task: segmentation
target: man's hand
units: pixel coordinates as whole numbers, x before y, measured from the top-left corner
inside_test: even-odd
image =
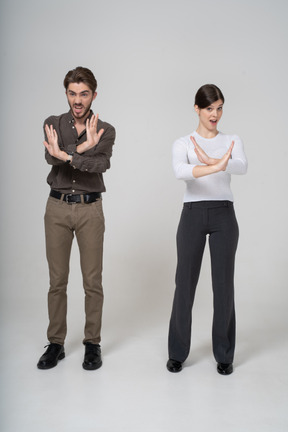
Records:
[[[77,147],[77,153],[81,154],[82,153],[96,146],[99,142],[104,132],[104,129],[101,129],[97,134],[97,129],[98,119],[99,115],[97,113],[96,117],[93,113],[90,120],[88,119],[87,118],[86,124],[86,128],[87,140],[81,144],[80,143]]]
[[[67,160],[67,153],[61,150],[60,149],[58,143],[58,136],[56,131],[51,124],[49,127],[46,123],[45,128],[45,130],[47,137],[48,142],[44,140],[44,145],[51,156],[52,156],[58,159],[65,161]]]

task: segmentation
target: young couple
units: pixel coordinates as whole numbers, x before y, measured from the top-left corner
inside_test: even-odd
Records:
[[[95,370],[102,366],[100,342],[103,300],[102,271],[103,242],[105,225],[102,207],[102,192],[106,192],[102,174],[110,167],[110,160],[115,139],[115,129],[109,124],[102,121],[91,110],[92,103],[96,97],[97,82],[92,72],[88,68],[78,67],[66,73],[64,84],[70,109],[68,113],[50,117],[44,122],[45,158],[52,167],[47,179],[51,189],[46,208],[45,219],[46,252],[49,268],[50,286],[48,294],[48,307],[49,323],[47,333],[49,346],[37,363],[38,369],[50,369],[65,357],[64,345],[67,329],[66,321],[67,309],[67,289],[71,248],[74,234],[78,243],[85,298],[84,359],[82,365],[85,370]],[[212,330],[213,350],[219,373],[225,375],[232,374],[235,343],[234,279],[234,264],[238,238],[238,227],[233,206],[233,197],[230,187],[231,174],[244,174],[248,167],[242,143],[238,136],[225,135],[218,131],[218,124],[222,116],[224,97],[218,86],[209,84],[201,87],[196,94],[194,107],[199,119],[198,128],[191,134],[175,141],[173,148],[173,165],[176,177],[186,182],[183,209],[177,233],[177,257],[176,286],[169,330],[169,359],[166,368],[171,372],[180,372],[190,349],[192,308],[207,235],[210,247],[214,304],[213,331]]]

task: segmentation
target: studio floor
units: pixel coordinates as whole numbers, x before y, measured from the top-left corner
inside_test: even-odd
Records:
[[[1,352],[1,432],[44,432],[48,431],[77,432],[173,432],[177,431],[218,432],[288,432],[288,378],[287,374],[288,354],[284,315],[271,322],[267,320],[252,331],[248,316],[239,327],[234,373],[229,376],[218,375],[211,351],[211,342],[199,318],[190,355],[181,374],[171,374],[166,369],[166,343],[167,323],[159,320],[133,330],[131,325],[121,329],[121,324],[112,326],[107,318],[104,323],[102,345],[103,367],[95,372],[82,370],[84,348],[77,334],[78,323],[74,321],[66,343],[66,358],[60,361],[56,367],[45,371],[37,369],[36,364],[44,349],[40,335],[42,328],[35,325],[35,315],[32,311],[29,317],[25,308],[15,316],[6,314],[6,336],[2,339]],[[25,337],[29,332],[33,337]],[[246,316],[243,310],[241,316]]]

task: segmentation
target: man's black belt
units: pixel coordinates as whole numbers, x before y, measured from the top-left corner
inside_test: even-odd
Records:
[[[101,198],[101,193],[95,192],[94,192],[87,194],[75,194],[77,195],[69,194],[63,194],[60,192],[56,191],[52,189],[50,193],[50,196],[57,199],[62,200],[67,203],[83,203],[88,204],[96,201],[96,200]]]

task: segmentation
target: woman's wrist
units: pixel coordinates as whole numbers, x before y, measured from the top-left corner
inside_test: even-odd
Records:
[[[209,158],[208,165],[210,166],[211,165],[215,165],[219,160],[220,159],[213,158]]]
[[[213,174],[219,172],[220,170],[217,164],[212,164],[214,165],[197,165],[193,167],[192,173],[194,178],[197,178]]]

